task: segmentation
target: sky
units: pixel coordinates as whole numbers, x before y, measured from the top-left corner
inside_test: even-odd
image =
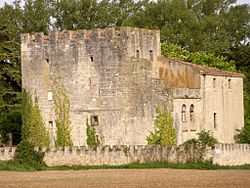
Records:
[[[15,0],[0,0],[0,7],[2,7],[5,3],[5,2],[9,4],[13,2]],[[245,3],[250,4],[250,0],[238,0],[237,3],[238,4],[244,4]]]

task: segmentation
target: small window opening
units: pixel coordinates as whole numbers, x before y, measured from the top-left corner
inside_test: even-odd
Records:
[[[52,101],[53,100],[52,91],[48,91],[48,101]]]
[[[99,137],[100,136],[96,135],[96,141],[99,142]]]
[[[136,58],[140,58],[140,51],[138,50],[136,50]]]
[[[94,61],[94,57],[92,56],[90,58],[92,63]]]
[[[217,127],[217,113],[214,113],[214,118],[213,116],[214,120],[214,129],[218,128]]]
[[[182,122],[186,122],[186,106],[184,103],[182,106],[182,112],[181,110],[182,117],[181,115]]]
[[[52,128],[53,128],[53,121],[49,121],[49,127]]]
[[[193,103],[190,107],[190,120],[191,122],[194,121],[194,107]]]
[[[213,78],[213,88],[216,88],[216,78]]]
[[[231,89],[231,79],[228,79],[228,89]]]
[[[150,60],[153,61],[153,50],[150,50]]]
[[[46,62],[49,63],[49,59],[46,59]]]
[[[99,124],[99,120],[97,115],[92,115],[91,118],[91,125],[94,126],[98,126]]]

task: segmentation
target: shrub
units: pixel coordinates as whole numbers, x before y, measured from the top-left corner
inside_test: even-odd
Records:
[[[156,109],[157,115],[154,124],[154,132],[150,132],[150,134],[147,138],[148,145],[149,144],[153,144],[168,145],[172,145],[176,144],[176,132],[173,126],[173,119],[171,113],[167,108],[168,107],[164,107],[163,111],[158,108]]]
[[[45,164],[43,161],[43,160],[45,153],[43,152],[38,151],[38,152],[34,150],[34,145],[33,145],[29,142],[26,140],[22,140],[17,146],[14,158],[14,161],[18,164],[25,164],[33,167],[37,169],[41,169]]]
[[[235,130],[239,133],[237,134],[236,134],[234,138],[237,144],[238,143],[243,143],[250,144],[250,120],[247,120],[244,127],[240,130],[239,129]]]
[[[99,141],[96,137],[96,133],[95,128],[88,123],[88,118],[86,121],[87,131],[86,129],[87,135],[87,139],[86,141],[88,146],[94,147],[92,148],[95,149],[99,146],[100,142]]]
[[[218,140],[214,137],[210,131],[207,131],[203,130],[199,133],[197,133],[198,137],[197,139],[193,138],[188,140],[181,145],[184,146],[186,148],[192,145],[194,146],[196,156],[199,162],[206,162],[208,161],[204,161],[204,157],[206,153],[206,148],[209,147],[213,149],[214,148],[216,143],[218,143]]]

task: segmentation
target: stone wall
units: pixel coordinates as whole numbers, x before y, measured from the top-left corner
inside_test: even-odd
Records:
[[[248,144],[220,144],[216,145],[213,156],[213,162],[214,164],[225,165],[239,165],[250,164],[250,145]]]
[[[22,85],[30,94],[38,96],[39,104],[46,127],[49,132],[52,147],[56,134],[55,116],[53,102],[53,96],[50,101],[47,96],[52,90],[53,81],[58,78],[65,88],[70,101],[71,134],[74,146],[82,146],[86,144],[86,119],[90,120],[95,117],[97,124],[95,127],[98,138],[103,145],[124,145],[146,144],[146,137],[153,128],[153,122],[156,106],[163,104],[169,104],[167,93],[164,92],[161,81],[152,78],[152,62],[155,61],[160,54],[160,35],[159,31],[126,27],[119,30],[113,28],[89,30],[71,31],[59,32],[51,33],[47,36],[41,33],[22,35],[22,46],[21,50],[22,62]]]
[[[215,137],[222,143],[234,143],[234,136],[237,132],[236,129],[240,129],[244,126],[243,97],[243,79],[239,77],[225,76],[205,75],[201,77],[202,83],[202,88],[201,92],[203,96],[203,113],[202,129],[208,130],[212,131]]]
[[[13,159],[14,157],[15,152],[16,148],[14,147],[0,147],[0,161],[5,161]]]
[[[182,147],[171,146],[149,145],[137,145],[125,146],[108,146],[98,147],[96,151],[88,147],[58,148],[53,147],[41,149],[46,152],[44,160],[48,166],[67,165],[116,165],[127,164],[136,162],[141,163],[153,162],[162,161],[172,163],[184,163],[188,161],[196,161],[198,156],[195,149],[192,147],[185,149]],[[239,165],[250,164],[250,145],[244,144],[219,144],[215,146],[215,150],[208,149],[205,158],[208,159],[213,158],[213,163],[221,165]],[[0,160],[4,161],[13,159],[16,148],[2,147],[0,149]],[[34,148],[37,150],[39,148]]]

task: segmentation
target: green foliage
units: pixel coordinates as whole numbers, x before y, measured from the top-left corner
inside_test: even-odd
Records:
[[[204,148],[209,147],[213,148],[216,146],[214,145],[218,143],[218,140],[214,137],[210,131],[207,131],[203,130],[199,133],[197,133],[198,137],[197,139],[194,138],[190,139],[183,143],[183,145],[189,144],[193,144],[199,147],[196,148]]]
[[[60,81],[56,80],[55,80],[53,84],[53,99],[54,103],[56,120],[55,119],[57,129],[57,133],[56,144],[58,146],[64,146],[62,147],[68,146],[72,146],[73,144],[71,137],[71,130],[70,123],[71,125],[70,116],[70,102],[65,89],[63,85],[58,82]]]
[[[207,131],[203,130],[199,133],[197,133],[198,137],[197,139],[195,138],[190,139],[183,143],[182,146],[187,147],[191,146],[189,145],[193,145],[193,146],[196,151],[198,156],[198,160],[204,162],[204,157],[206,153],[206,148],[210,147],[210,148],[214,149],[216,143],[217,145],[218,141],[215,137],[214,137],[210,131]]]
[[[17,145],[20,142],[21,138],[21,123],[22,125],[21,118],[21,114],[22,113],[13,111],[13,112],[8,113],[5,117],[4,116],[2,120],[0,123],[0,135],[2,135],[2,141],[5,143],[9,142],[8,141],[7,133],[12,133],[13,143],[13,145]],[[1,137],[0,140],[1,142]]]
[[[231,60],[232,61],[229,60],[225,57],[221,56],[217,56],[213,53],[199,52],[190,52],[184,49],[179,46],[165,43],[162,43],[161,46],[161,51],[162,55],[166,57],[189,62],[196,64],[203,65],[211,67],[215,67],[223,70],[230,71],[236,71],[235,62]]]
[[[13,144],[18,144],[20,141],[21,115],[20,117],[21,111],[20,107],[21,99],[21,79],[20,56],[19,31],[17,24],[13,23],[14,20],[18,21],[18,12],[17,8],[10,6],[5,6],[5,8],[0,8],[0,134],[4,137],[4,141],[7,141],[6,137],[6,133],[12,133],[13,137]]]
[[[36,96],[34,103],[32,100],[30,95],[24,90],[23,92],[22,105],[22,123],[23,121],[22,130],[22,139],[23,141],[27,141],[35,146],[41,147],[45,146],[49,146],[49,140],[48,133],[45,126],[44,122],[42,118],[38,103],[38,100]]]
[[[249,119],[246,123],[245,121],[245,126],[240,130],[237,129],[238,134],[235,135],[235,139],[236,143],[245,144],[250,144],[250,121]]]
[[[152,132],[150,132],[150,134],[147,138],[148,145],[149,144],[153,144],[168,145],[172,145],[176,144],[176,132],[174,128],[173,127],[173,119],[171,113],[167,108],[168,107],[164,107],[164,109],[157,108],[156,110],[157,114],[156,118],[154,122],[154,131]]]
[[[96,132],[94,126],[92,126],[88,123],[88,119],[86,120],[86,124],[87,130],[86,128],[87,137],[86,141],[88,146],[90,146],[94,149],[95,149],[99,146],[100,142],[99,141],[96,137]]]
[[[25,140],[22,140],[17,146],[14,158],[15,163],[18,164],[25,164],[35,168],[38,169],[43,168],[41,167],[45,166],[45,165],[43,161],[44,155],[45,155],[44,152],[38,152],[34,150],[34,145],[32,145],[29,141]]]
[[[177,164],[164,162],[142,163],[134,163],[122,165],[105,165],[83,166],[79,165],[65,166],[56,166],[48,167],[44,166],[37,168],[36,166],[35,168],[29,165],[24,164],[20,165],[19,163],[18,166],[15,162],[11,161],[0,161],[0,172],[1,170],[8,171],[27,171],[42,170],[46,170],[46,171],[50,170],[55,171],[55,170],[60,171],[79,170],[102,169],[154,169],[159,168],[180,169],[194,169],[215,170],[219,169],[224,170],[229,170],[227,169],[236,170],[250,170],[250,165],[227,166],[214,165],[210,163],[199,162],[197,163],[179,163]]]

